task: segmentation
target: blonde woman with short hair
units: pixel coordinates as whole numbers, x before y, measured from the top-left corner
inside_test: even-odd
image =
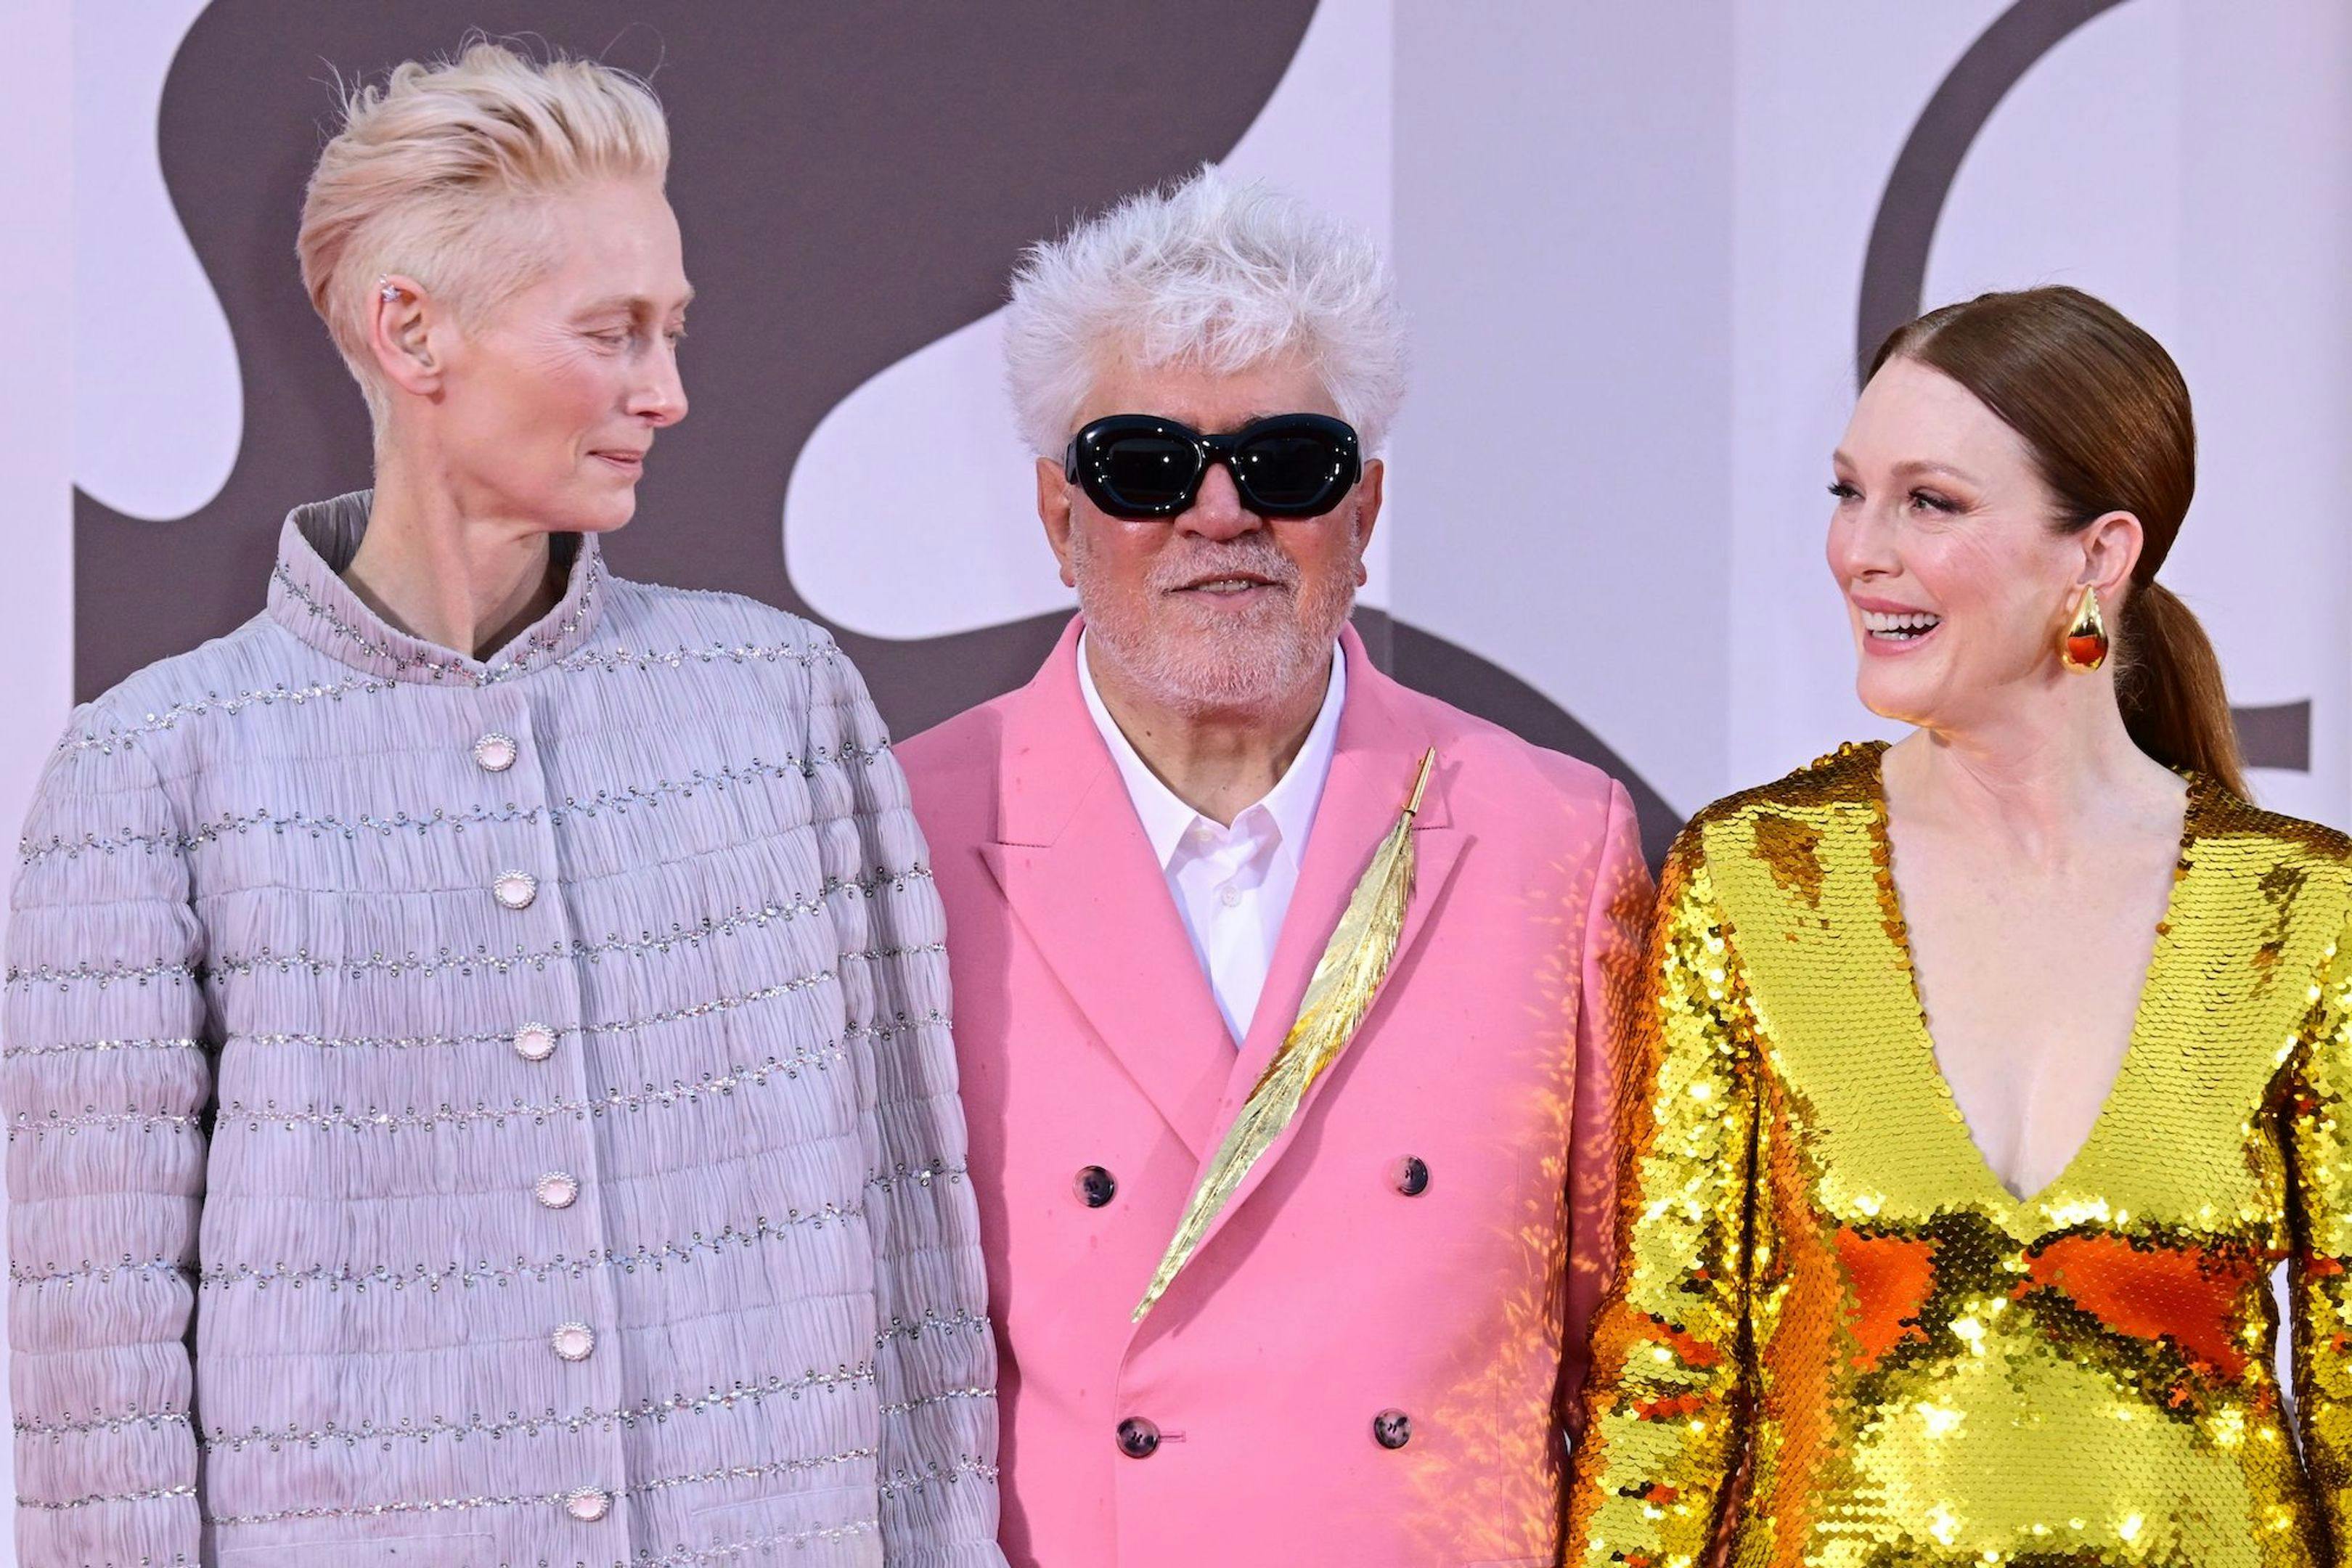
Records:
[[[996,1568],[994,1365],[950,1038],[940,909],[901,774],[859,677],[824,630],[749,599],[638,585],[606,572],[598,540],[630,521],[649,454],[688,410],[677,358],[690,292],[664,185],[668,133],[646,86],[610,68],[480,44],[355,93],[310,182],[298,243],[304,279],[374,417],[375,488],[299,509],[286,521],[264,613],[223,638],[145,669],[75,713],[37,794],[16,886],[5,1011],[19,1549],[26,1563],[635,1567],[760,1561]]]

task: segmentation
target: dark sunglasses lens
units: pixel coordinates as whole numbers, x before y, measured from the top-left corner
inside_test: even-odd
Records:
[[[1335,503],[1347,478],[1347,462],[1339,442],[1328,433],[1312,427],[1269,430],[1244,442],[1235,454],[1235,469],[1244,496],[1261,510],[1297,513],[1323,510]]]
[[[1098,447],[1098,470],[1111,500],[1130,508],[1156,510],[1179,505],[1189,495],[1198,473],[1198,454],[1190,444],[1168,436],[1139,433],[1114,437]]]

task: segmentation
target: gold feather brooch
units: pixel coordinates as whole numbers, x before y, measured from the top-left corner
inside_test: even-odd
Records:
[[[1279,1138],[1299,1108],[1307,1089],[1341,1056],[1367,1016],[1394,956],[1414,884],[1416,859],[1411,831],[1436,759],[1433,748],[1424,754],[1409,799],[1360,878],[1313,972],[1297,1016],[1279,1050],[1249,1094],[1187,1205],[1178,1229],[1131,1321],[1140,1322],[1192,1256],[1213,1222],[1265,1151]]]

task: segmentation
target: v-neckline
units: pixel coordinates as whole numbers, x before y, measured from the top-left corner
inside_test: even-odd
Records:
[[[2163,984],[2174,951],[2173,932],[2181,909],[2182,887],[2192,868],[2192,853],[2208,798],[2203,775],[2189,769],[2175,769],[2187,786],[2173,878],[2139,991],[2124,1051],[2088,1131],[2055,1174],[2038,1189],[2021,1195],[2011,1191],[1989,1159],[1944,1070],[1926,1012],[1909,928],[1894,873],[1895,857],[1884,769],[1887,742],[1874,742],[1866,771],[1870,828],[1885,929],[1900,954],[1902,977],[1916,1021],[1920,1059],[1934,1091],[1968,1151],[1975,1172],[2006,1206],[2030,1214],[2073,1184],[2100,1142],[2135,1077],[2149,1030],[2151,1011],[2167,988]]]

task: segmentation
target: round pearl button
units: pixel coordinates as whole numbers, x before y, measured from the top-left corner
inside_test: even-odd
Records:
[[[495,773],[506,771],[513,766],[518,758],[519,749],[514,739],[503,733],[494,731],[481,736],[474,744],[473,754],[478,765],[485,771]]]
[[[499,875],[493,885],[494,895],[499,904],[509,910],[520,910],[529,908],[535,900],[538,883],[532,876],[520,871],[509,871]]]
[[[594,1348],[595,1337],[592,1329],[584,1323],[568,1322],[559,1326],[552,1333],[551,1342],[554,1353],[566,1362],[579,1362],[587,1359]]]
[[[569,1494],[565,1500],[565,1509],[570,1517],[583,1522],[592,1523],[603,1521],[610,1512],[612,1502],[610,1494],[599,1489],[583,1488]]]
[[[542,1206],[551,1209],[568,1209],[576,1200],[580,1192],[580,1183],[570,1173],[558,1171],[546,1173],[540,1177],[535,1185],[536,1199]]]
[[[555,1052],[558,1038],[553,1029],[544,1024],[531,1023],[520,1027],[513,1037],[512,1045],[516,1053],[525,1060],[535,1062],[544,1061]]]
[[[1220,905],[1229,909],[1236,907],[1241,899],[1237,889],[1229,884],[1217,889]]]

